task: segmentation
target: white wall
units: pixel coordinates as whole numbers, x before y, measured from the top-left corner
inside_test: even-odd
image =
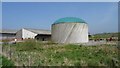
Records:
[[[23,29],[19,30],[16,34],[16,38],[20,39],[24,38],[22,39],[34,38],[36,37],[34,36],[38,35],[34,33],[25,29]]]
[[[25,39],[31,38],[35,38],[36,35],[38,35],[34,33],[25,29],[22,29],[22,38]]]
[[[88,42],[88,28],[87,24],[83,23],[62,23],[58,24],[52,25],[52,41],[58,43],[84,43]]]

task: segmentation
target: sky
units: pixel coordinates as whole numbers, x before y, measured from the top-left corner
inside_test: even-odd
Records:
[[[3,2],[69,2],[67,1],[72,2],[116,2],[120,1],[120,0],[0,0]]]
[[[57,20],[61,18],[68,17],[76,17],[80,18],[84,20],[88,23],[89,31],[92,34],[96,33],[111,32],[118,32],[118,3],[116,2],[3,2],[2,5],[2,28],[5,29],[15,29],[28,28],[45,29],[51,29],[51,24],[52,24]]]

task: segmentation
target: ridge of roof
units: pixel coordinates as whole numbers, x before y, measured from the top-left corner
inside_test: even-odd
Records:
[[[19,30],[12,29],[0,29],[0,33],[15,33]]]
[[[27,28],[22,28],[28,30],[37,34],[51,34],[51,30],[39,29]]]

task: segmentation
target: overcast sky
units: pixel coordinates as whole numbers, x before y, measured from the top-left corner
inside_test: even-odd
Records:
[[[70,2],[72,3],[68,2],[35,2],[3,2],[2,5],[2,22],[3,29],[15,29],[28,28],[45,29],[51,29],[51,24],[55,22],[57,19],[65,17],[76,17],[80,18],[84,20],[88,23],[89,28],[89,32],[93,34],[94,33],[112,32],[117,32],[118,30],[118,3],[116,2],[93,2],[95,3],[89,2]]]

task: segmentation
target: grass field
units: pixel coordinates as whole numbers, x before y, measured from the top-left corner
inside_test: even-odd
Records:
[[[7,44],[3,45],[3,52],[7,57],[11,58],[12,61],[14,61],[15,65],[23,66],[108,66],[113,68],[114,66],[118,66],[120,63],[118,60],[118,50],[117,45],[107,45],[91,46],[85,46],[73,44],[57,44],[49,42],[45,43],[39,42],[37,42],[33,40],[30,40],[28,41],[15,44]]]
[[[14,62],[5,57],[5,56],[0,55],[0,67],[2,67],[2,68],[14,68],[12,66],[16,66],[14,65]],[[11,67],[10,67],[11,66]]]

